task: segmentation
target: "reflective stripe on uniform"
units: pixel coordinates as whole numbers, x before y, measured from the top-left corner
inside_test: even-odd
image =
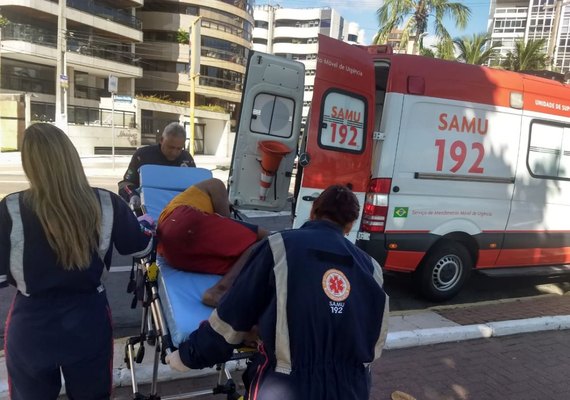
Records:
[[[276,366],[275,371],[281,373],[289,375],[291,372],[291,356],[289,332],[287,314],[287,303],[288,269],[285,246],[281,234],[277,233],[268,237],[269,244],[273,254],[276,292],[276,333],[275,344]]]
[[[219,334],[224,337],[225,341],[230,344],[235,345],[242,343],[247,333],[248,332],[234,330],[231,325],[221,319],[218,314],[216,309],[214,309],[209,318],[208,321],[212,329]]]
[[[380,357],[387,337],[388,331],[389,302],[389,298],[387,294],[385,294],[385,304],[383,312],[381,326],[381,330],[377,341],[375,345],[374,352],[374,360],[376,360]],[[381,267],[377,261],[371,257],[372,264],[374,269],[373,273],[373,277],[380,287],[383,287],[383,278],[382,271]],[[365,367],[369,365],[369,363],[365,363]]]
[[[10,258],[10,272],[16,284],[17,289],[24,295],[28,296],[26,284],[24,277],[24,267],[23,263],[24,259],[24,232],[19,203],[19,192],[6,197],[6,201],[8,212],[12,221],[12,228],[10,236],[11,243]]]
[[[110,193],[102,190],[98,190],[99,194],[101,209],[101,227],[99,243],[99,248],[98,252],[101,260],[104,260],[105,255],[109,248],[112,234],[114,213]]]

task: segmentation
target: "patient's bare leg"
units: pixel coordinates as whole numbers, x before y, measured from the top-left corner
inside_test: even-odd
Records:
[[[235,280],[243,268],[250,255],[258,244],[260,240],[267,236],[269,232],[262,228],[258,228],[257,239],[258,241],[249,247],[243,252],[230,269],[214,286],[206,290],[202,298],[202,303],[212,307],[216,307],[223,296],[232,286]]]

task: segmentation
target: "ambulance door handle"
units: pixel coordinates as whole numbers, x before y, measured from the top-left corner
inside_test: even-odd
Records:
[[[307,201],[315,201],[317,197],[315,196],[304,196],[303,195],[302,200]]]

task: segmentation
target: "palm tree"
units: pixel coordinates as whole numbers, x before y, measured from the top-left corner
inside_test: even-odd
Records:
[[[445,17],[450,17],[455,23],[456,27],[464,29],[472,12],[468,7],[458,2],[449,2],[449,0],[385,0],[383,4],[377,11],[380,28],[374,40],[375,45],[385,43],[388,37],[389,33],[403,24],[401,45],[404,49],[410,38],[414,38],[413,54],[417,54],[419,46],[422,47],[420,42],[423,34],[427,32],[429,18],[433,15],[434,19],[435,35],[440,39],[450,39],[450,35],[443,23]]]
[[[456,59],[455,54],[454,42],[450,39],[442,39],[434,46],[436,50],[435,53],[436,58],[452,61]]]
[[[486,33],[481,33],[479,34],[473,34],[472,37],[468,37],[456,38],[453,42],[457,47],[459,51],[459,55],[457,56],[457,60],[470,64],[482,65],[487,63],[497,53],[497,49],[501,44],[496,42],[489,45],[488,44],[492,38]]]
[[[539,70],[543,69],[547,66],[549,58],[544,49],[546,41],[545,39],[541,39],[537,40],[528,40],[526,43],[522,40],[516,41],[514,51],[508,51],[506,58],[501,64],[503,68],[514,71],[535,70]]]
[[[437,57],[436,56],[435,52],[431,49],[424,47],[419,50],[419,54],[425,57],[433,58]]]

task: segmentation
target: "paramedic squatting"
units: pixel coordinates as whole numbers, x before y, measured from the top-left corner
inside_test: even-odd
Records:
[[[209,318],[180,345],[179,349],[166,357],[172,368],[183,371],[189,368],[202,368],[226,361],[230,358],[232,351],[242,343],[253,326],[257,324],[259,334],[258,351],[243,375],[247,398],[265,400],[361,400],[369,398],[371,384],[370,363],[379,358],[387,335],[388,297],[383,289],[382,271],[378,263],[344,237],[350,230],[359,213],[358,199],[346,186],[330,186],[314,202],[308,222],[298,229],[272,234],[258,245],[233,285]]]
[[[113,346],[111,316],[105,290],[101,283],[101,276],[110,268],[113,246],[122,254],[132,254],[136,257],[142,257],[152,250],[153,235],[151,225],[142,226],[124,201],[117,195],[105,190],[90,187],[77,152],[67,135],[55,126],[45,123],[30,125],[25,131],[21,153],[23,168],[30,184],[30,189],[10,194],[0,202],[0,288],[10,284],[17,288],[6,322],[5,352],[11,400],[57,400],[61,387],[61,373],[64,377],[67,394],[70,399],[109,399],[111,394]]]
[[[170,201],[159,216],[157,233],[158,237],[158,252],[174,268],[186,271],[224,275],[216,284],[205,292],[202,298],[202,303],[215,308],[219,301],[233,283],[253,249],[255,244],[268,235],[268,231],[255,225],[230,218],[230,205],[225,184],[220,180],[213,177],[191,186]]]
[[[125,199],[131,206],[135,210],[140,209],[141,201],[138,190],[140,186],[140,181],[139,168],[143,165],[147,164],[168,166],[196,167],[194,160],[188,151],[184,150],[186,135],[184,127],[177,122],[172,122],[166,126],[158,144],[139,148],[133,155],[122,181],[118,182],[119,195]]]

